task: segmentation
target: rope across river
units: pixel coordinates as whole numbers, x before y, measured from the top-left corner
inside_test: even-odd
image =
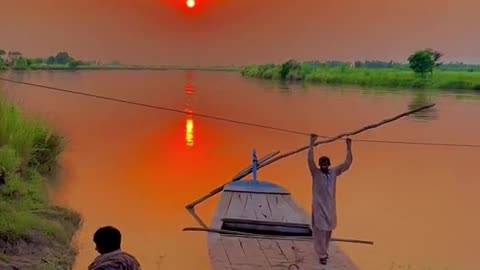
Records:
[[[272,130],[305,136],[309,136],[311,132],[306,132],[283,128],[275,127],[268,125],[248,122],[211,115],[196,113],[192,113],[179,109],[171,108],[132,101],[111,97],[77,91],[45,85],[9,79],[0,77],[0,81],[24,85],[46,89],[53,91],[65,93],[110,101],[131,105],[147,108],[171,112],[190,115],[197,117],[205,118],[237,124]],[[441,143],[424,142],[389,140],[378,140],[356,139],[357,142],[375,143],[396,144],[414,145],[433,146],[456,147],[467,147],[480,148],[480,145],[476,144]],[[330,139],[334,137],[323,135],[318,135],[318,137]],[[423,110],[423,107],[413,111],[417,112]],[[429,104],[427,108],[431,107]]]

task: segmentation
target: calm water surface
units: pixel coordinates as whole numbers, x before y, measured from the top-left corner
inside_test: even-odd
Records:
[[[472,269],[476,266],[480,221],[478,213],[480,181],[477,171],[480,148],[459,148],[356,142],[355,139],[373,139],[480,144],[479,97],[464,95],[432,95],[421,91],[368,91],[350,88],[334,88],[326,86],[285,86],[241,78],[237,73],[169,71],[83,71],[79,72],[37,72],[3,75],[17,79],[178,109],[188,112],[208,114],[324,135],[333,135],[360,127],[407,110],[413,106],[434,101],[437,105],[435,110],[396,122],[353,138],[354,163],[349,172],[339,178],[338,197],[339,226],[334,235],[338,237],[372,240],[375,246],[347,244],[340,245],[361,268],[374,270],[399,269]],[[75,269],[84,269],[95,256],[92,234],[100,226],[110,224],[118,227],[123,233],[125,249],[138,257],[145,269],[210,269],[205,233],[182,231],[183,227],[198,226],[183,207],[226,181],[250,163],[252,149],[256,148],[260,156],[274,150],[288,151],[308,144],[308,137],[118,103],[4,83],[1,90],[30,112],[47,120],[67,136],[69,144],[62,160],[64,171],[62,182],[51,191],[57,202],[79,211],[84,216],[84,224],[76,239],[79,251]],[[309,210],[311,195],[306,152],[291,157],[259,171],[259,177],[282,185],[290,190],[299,204]],[[339,141],[316,149],[316,155],[328,154],[337,165],[346,155],[344,141]],[[215,197],[197,207],[197,213],[209,223],[219,197]]]

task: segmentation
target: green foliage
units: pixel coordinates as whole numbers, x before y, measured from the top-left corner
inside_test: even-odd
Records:
[[[67,52],[59,52],[55,57],[55,62],[56,64],[65,65],[69,63],[74,60]]]
[[[45,235],[54,230],[57,225],[52,224],[48,221],[39,219],[35,211],[50,208],[47,190],[42,176],[34,170],[30,170],[30,174],[25,178],[15,174],[9,175],[7,184],[0,189],[0,235],[8,235],[9,238],[16,239],[23,236],[26,236],[33,231],[39,231]]]
[[[297,61],[293,60],[289,60],[281,65],[280,74],[280,78],[283,80],[287,79],[291,80],[295,80],[300,78],[301,66]]]
[[[40,65],[46,63],[46,60],[42,58],[34,58],[32,59],[31,60],[31,65]]]
[[[26,58],[20,57],[15,61],[13,68],[16,70],[24,70],[28,69],[29,65],[29,64]]]
[[[77,60],[73,60],[69,62],[68,61],[67,67],[70,69],[76,69],[80,64],[81,66],[82,62]]]
[[[427,49],[418,51],[411,55],[408,59],[409,63],[409,67],[416,73],[424,77],[428,73],[433,73],[433,69],[441,65],[439,61],[442,55],[440,52],[435,51],[431,49]]]
[[[418,51],[412,55],[408,58],[410,68],[416,73],[424,76],[425,74],[429,72],[433,72],[433,67],[434,69],[435,64],[434,60],[431,54],[427,51],[423,50],[424,51]]]
[[[49,56],[47,59],[47,63],[48,65],[52,65],[56,63],[56,60],[54,56]]]
[[[0,146],[7,145],[14,150],[25,163],[24,164],[37,168],[42,173],[46,172],[57,162],[57,158],[63,150],[63,139],[59,136],[51,132],[44,123],[37,121],[27,120],[19,109],[9,104],[5,101],[0,99]]]
[[[44,127],[39,125],[35,130],[33,140],[33,146],[32,150],[30,154],[30,159],[28,165],[37,168],[41,173],[45,173],[51,169],[57,162],[57,160],[64,148],[64,143],[63,138]]]
[[[1,170],[7,174],[5,175],[9,175],[12,173],[20,166],[21,162],[21,161],[16,152],[15,149],[14,149],[7,145],[3,145],[5,146],[0,147],[0,170]]]
[[[5,63],[4,56],[6,53],[6,51],[2,49],[0,49],[0,70],[5,69]]]
[[[89,66],[89,64],[86,64],[81,61],[77,60],[71,56],[66,52],[58,52],[55,56],[51,56],[45,59],[43,58],[29,58],[23,57],[20,52],[8,52],[8,56],[4,58],[1,52],[3,51],[6,55],[6,51],[0,50],[0,69],[12,69],[16,70],[39,69],[57,69],[61,70],[68,69],[77,69],[83,65]]]
[[[0,98],[0,165],[8,172],[13,172],[15,167],[19,169],[34,169],[43,172],[55,164],[64,147],[63,138],[52,132],[42,121],[27,119],[19,109]]]
[[[47,238],[40,243],[49,243],[53,246],[32,247],[34,248],[49,251],[54,250],[58,259],[54,264],[66,266],[61,268],[65,270],[74,258],[69,257],[72,252],[70,242],[74,233],[80,225],[81,219],[78,214],[69,210],[53,206],[50,202],[44,176],[42,172],[55,163],[63,148],[62,138],[51,132],[42,122],[27,119],[18,108],[0,98],[0,169],[6,174],[6,184],[0,187],[0,241],[28,241],[36,237]],[[4,265],[2,262],[9,264],[11,259],[8,252],[1,258],[0,269]],[[22,258],[23,261],[29,263],[28,258]],[[38,264],[33,259],[32,264]],[[53,269],[59,269],[55,265]]]
[[[411,88],[461,89],[480,90],[480,72],[464,72],[439,70],[435,76],[429,77],[417,76],[406,67],[400,68],[352,68],[347,63],[335,62],[319,63],[321,62],[305,62],[298,67],[291,62],[284,65],[275,65],[271,64],[259,66],[252,65],[243,68],[241,71],[242,76],[269,79],[281,79],[281,72],[283,66],[284,70],[289,69],[285,79],[292,80],[300,79],[305,81],[328,84],[340,84],[357,85],[367,87]],[[442,66],[444,69],[448,64]],[[296,68],[291,67],[296,66]]]

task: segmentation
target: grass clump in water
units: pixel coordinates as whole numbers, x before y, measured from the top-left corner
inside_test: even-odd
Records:
[[[61,266],[66,268],[73,262],[75,251],[70,245],[71,238],[80,225],[81,221],[80,216],[75,212],[52,205],[49,199],[46,181],[46,175],[56,164],[58,158],[64,147],[63,139],[49,130],[45,124],[39,121],[27,119],[18,108],[0,98],[0,254],[4,254],[0,260],[0,268],[14,266],[21,269],[25,268],[30,269],[35,266],[40,268]]]

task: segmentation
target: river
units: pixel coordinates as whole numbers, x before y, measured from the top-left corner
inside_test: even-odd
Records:
[[[480,240],[480,216],[475,208],[480,204],[480,182],[476,169],[480,148],[435,146],[362,142],[357,139],[473,144],[480,144],[480,97],[474,95],[431,92],[420,90],[363,90],[358,88],[306,85],[281,85],[270,82],[243,78],[236,72],[180,71],[41,71],[28,73],[9,73],[1,76],[79,91],[187,111],[183,114],[7,83],[1,83],[2,92],[35,116],[44,118],[68,138],[68,147],[60,161],[63,168],[62,180],[51,189],[54,201],[82,213],[84,223],[75,240],[79,250],[74,270],[85,269],[96,254],[91,236],[99,226],[110,225],[118,227],[123,235],[123,248],[137,257],[145,269],[210,269],[205,232],[182,232],[183,227],[199,226],[183,207],[226,181],[250,163],[253,148],[261,156],[275,150],[285,152],[308,144],[309,138],[305,136],[209,119],[189,114],[198,113],[329,136],[356,129],[402,112],[416,105],[436,102],[434,110],[398,121],[353,137],[354,162],[350,170],[338,179],[338,227],[333,236],[375,241],[375,246],[343,243],[339,244],[362,269],[376,270],[397,269],[473,269],[477,262],[477,244]],[[259,178],[277,183],[289,189],[298,203],[310,211],[311,182],[306,161],[306,151],[259,170]],[[316,159],[322,154],[328,154],[335,165],[345,158],[344,140],[316,148]],[[211,219],[218,200],[217,196],[197,206],[197,212],[207,223]]]

